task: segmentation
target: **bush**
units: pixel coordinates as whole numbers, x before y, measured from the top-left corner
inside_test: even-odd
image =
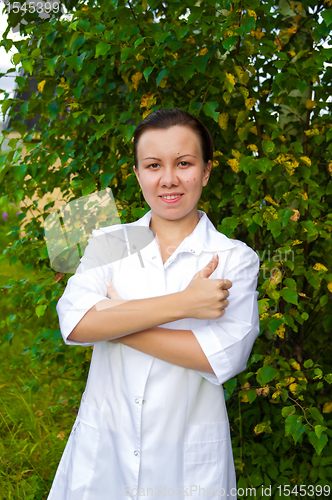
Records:
[[[6,32],[1,45],[8,50],[15,44],[14,64],[25,73],[16,78],[21,92],[28,90],[30,77],[37,76],[38,88],[27,102],[5,96],[1,110],[10,112],[12,120],[4,136],[17,129],[28,150],[21,158],[18,139],[10,139],[11,152],[0,159],[1,201],[19,203],[25,196],[42,195],[59,186],[66,201],[111,187],[123,223],[138,219],[149,209],[140,192],[132,170],[133,157],[132,136],[136,125],[149,113],[160,108],[180,107],[200,118],[210,130],[215,144],[213,170],[198,207],[205,210],[217,229],[230,237],[242,240],[258,252],[262,263],[259,281],[260,331],[247,370],[224,385],[233,437],[233,448],[239,488],[256,487],[256,498],[265,498],[260,486],[272,486],[272,495],[287,496],[277,485],[312,485],[319,497],[319,487],[331,483],[332,471],[331,387],[332,377],[330,335],[332,324],[332,277],[331,242],[332,216],[329,212],[332,192],[331,38],[332,10],[330,1],[276,2],[255,0],[233,1],[144,2],[100,1],[70,6],[72,17],[35,21],[36,14],[9,14],[9,25],[15,26],[23,15],[27,23],[20,26],[29,36],[24,41],[12,42]],[[42,225],[55,203],[50,201],[42,214],[25,225],[25,234],[4,250],[3,259],[19,259],[29,270],[35,267],[36,273],[27,279],[12,280],[8,290],[14,310],[20,308],[20,315],[9,321],[11,332],[22,334],[22,326],[34,333],[25,349],[33,370],[41,369],[50,377],[61,376],[70,379],[53,398],[63,391],[70,407],[78,404],[77,390],[87,373],[91,350],[65,347],[60,337],[55,306],[70,275],[60,276],[50,269]],[[38,127],[28,131],[25,121],[39,115]],[[39,386],[32,378],[31,389],[38,394]],[[13,237],[20,234],[19,228],[12,229]],[[0,325],[8,325],[8,315]]]

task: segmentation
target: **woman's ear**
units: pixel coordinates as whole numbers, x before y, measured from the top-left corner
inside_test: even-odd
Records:
[[[135,174],[141,188],[141,186],[139,178],[138,172],[135,165],[134,164],[133,169]]]
[[[203,187],[205,187],[206,186],[210,176],[212,166],[212,162],[210,159],[204,168],[203,183]]]

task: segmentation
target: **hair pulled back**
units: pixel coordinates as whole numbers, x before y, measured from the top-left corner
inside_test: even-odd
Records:
[[[213,150],[214,152],[213,140],[210,133],[200,120],[184,110],[177,108],[171,108],[169,109],[159,109],[151,113],[138,124],[134,132],[134,160],[136,168],[138,170],[137,147],[139,139],[144,132],[148,130],[161,129],[167,129],[173,126],[186,126],[192,129],[194,133],[198,136],[201,146],[203,160],[206,165],[209,160],[213,161]]]

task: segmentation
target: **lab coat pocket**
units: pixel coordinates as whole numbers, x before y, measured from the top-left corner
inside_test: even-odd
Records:
[[[228,442],[230,438],[228,421],[207,424],[191,425],[186,428],[184,448],[184,483],[194,495],[195,491],[198,498],[206,496],[211,496],[212,490],[216,491],[222,487],[224,482],[223,477],[228,461],[231,457],[228,456],[229,444]]]
[[[68,452],[67,463],[64,460],[64,466],[67,465],[66,469],[68,480],[68,486],[72,492],[76,490],[84,485],[88,485],[92,478],[94,473],[95,465],[100,434],[99,426],[100,416],[100,412],[86,403],[82,399],[77,419],[77,424],[71,440],[71,445]]]

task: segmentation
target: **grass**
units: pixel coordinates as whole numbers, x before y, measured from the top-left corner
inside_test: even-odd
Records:
[[[82,381],[79,385],[74,381],[61,378],[61,374],[52,376],[43,363],[31,363],[31,353],[22,354],[27,346],[32,346],[36,336],[36,327],[33,319],[17,330],[12,338],[6,337],[10,328],[9,314],[20,315],[19,306],[14,307],[11,301],[10,292],[5,293],[0,288],[0,356],[1,361],[0,384],[0,500],[46,500],[59,462],[76,416],[76,411],[65,395],[72,391],[80,396]],[[19,279],[33,277],[33,270],[29,274],[22,264],[18,262],[11,266],[7,260],[1,264],[0,275],[0,286],[6,285],[10,278]]]

